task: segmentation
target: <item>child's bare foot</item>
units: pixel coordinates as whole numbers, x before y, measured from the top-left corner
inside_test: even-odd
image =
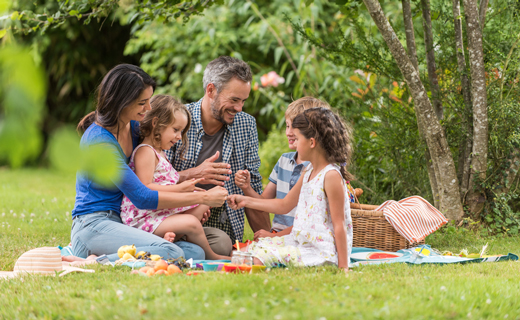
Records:
[[[168,241],[171,242],[173,242],[175,240],[176,234],[173,232],[166,232],[163,238]]]

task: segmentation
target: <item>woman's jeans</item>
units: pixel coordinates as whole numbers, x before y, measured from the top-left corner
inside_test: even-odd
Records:
[[[119,214],[114,211],[102,211],[84,215],[76,216],[72,222],[71,237],[72,249],[75,256],[85,258],[90,255],[101,255],[106,254],[109,260],[113,262],[118,259],[117,251],[122,245],[136,245],[136,252],[145,251],[162,256],[165,260],[171,258],[176,258],[183,256],[187,259],[201,260],[205,259],[205,254],[201,247],[194,244],[183,241],[179,241],[175,243],[171,243],[156,235],[123,224]]]

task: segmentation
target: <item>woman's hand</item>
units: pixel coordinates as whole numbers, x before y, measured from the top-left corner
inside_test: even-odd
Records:
[[[200,178],[198,179],[191,179],[175,185],[176,186],[175,191],[178,192],[184,192],[203,191],[207,191],[203,189],[195,186],[197,184],[204,180],[204,178]]]
[[[244,191],[246,189],[250,187],[251,179],[250,174],[248,170],[239,170],[235,175],[235,184]]]
[[[227,200],[228,205],[234,210],[237,210],[241,208],[246,207],[246,201],[247,197],[241,195],[233,194],[235,195],[230,195]]]
[[[222,206],[225,202],[227,198],[228,193],[226,189],[222,187],[218,186],[215,187],[201,194],[203,196],[203,200],[201,203],[207,205],[211,207],[218,207]]]

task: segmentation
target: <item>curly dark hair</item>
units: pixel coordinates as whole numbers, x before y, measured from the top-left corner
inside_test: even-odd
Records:
[[[299,129],[302,135],[307,139],[314,138],[318,144],[322,147],[326,154],[326,159],[331,163],[337,163],[340,167],[341,174],[345,181],[350,181],[354,179],[353,175],[347,171],[347,169],[352,157],[352,128],[344,122],[339,115],[327,108],[320,107],[308,109],[294,118],[292,125],[294,129]]]
[[[187,124],[182,133],[182,146],[180,152],[182,158],[188,145],[187,133],[191,123],[191,115],[186,106],[177,99],[171,96],[165,95],[156,95],[150,100],[151,110],[146,113],[144,118],[140,124],[140,130],[141,142],[145,137],[152,136],[153,146],[154,147],[160,146],[161,134],[165,127],[172,125],[175,121],[175,113],[178,111],[184,113],[188,119]],[[153,119],[157,119],[155,125]]]

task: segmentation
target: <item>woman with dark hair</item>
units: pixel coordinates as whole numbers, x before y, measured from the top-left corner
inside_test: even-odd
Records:
[[[158,209],[180,207],[198,204],[205,204],[211,207],[222,206],[227,196],[227,191],[220,186],[205,192],[168,192],[151,190],[142,184],[136,175],[127,165],[129,158],[139,141],[139,121],[143,119],[146,112],[151,109],[150,103],[155,87],[155,81],[139,67],[122,63],[109,71],[102,81],[98,89],[96,110],[84,117],[78,125],[78,131],[83,133],[80,145],[84,148],[95,145],[103,145],[116,154],[120,174],[118,179],[114,179],[110,185],[100,185],[87,172],[78,172],[76,184],[76,199],[72,214],[73,220],[71,234],[71,241],[74,255],[83,258],[92,255],[107,254],[110,261],[118,260],[117,251],[120,246],[136,244],[137,251],[147,251],[161,256],[165,259],[183,256],[187,258],[204,259],[204,251],[198,246],[188,242],[180,241],[174,244],[150,233],[124,225],[120,217],[120,210],[123,194],[127,196],[135,206],[141,209]],[[193,180],[193,189],[200,180]]]

